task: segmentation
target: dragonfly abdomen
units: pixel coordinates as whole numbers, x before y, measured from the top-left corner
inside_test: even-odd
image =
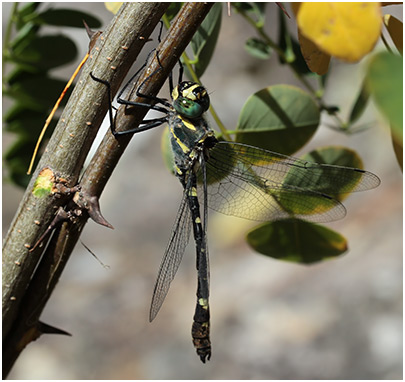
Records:
[[[211,354],[211,343],[209,338],[210,326],[210,314],[209,309],[208,300],[200,298],[202,299],[198,299],[194,316],[193,320],[192,331],[193,344],[202,362],[205,363],[206,359],[210,360]]]
[[[200,358],[203,363],[211,358],[211,343],[209,337],[210,320],[209,307],[209,275],[207,243],[206,237],[205,222],[204,227],[201,218],[200,208],[196,189],[197,185],[197,178],[192,168],[189,168],[189,174],[190,178],[187,186],[187,197],[192,219],[193,230],[196,247],[196,265],[198,276],[197,301],[192,328],[192,333],[193,343]]]

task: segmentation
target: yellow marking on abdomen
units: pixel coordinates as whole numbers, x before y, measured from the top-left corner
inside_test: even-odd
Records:
[[[189,196],[197,197],[197,189],[194,187],[192,187],[189,192]]]
[[[198,303],[203,309],[207,309],[208,307],[208,300],[205,298],[200,298],[198,299]]]

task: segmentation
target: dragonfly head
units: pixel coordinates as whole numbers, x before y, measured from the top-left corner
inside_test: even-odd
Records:
[[[202,86],[196,83],[188,81],[180,82],[172,92],[173,106],[177,113],[184,117],[192,119],[199,118],[202,114],[208,110],[210,103],[209,95],[206,89]]]

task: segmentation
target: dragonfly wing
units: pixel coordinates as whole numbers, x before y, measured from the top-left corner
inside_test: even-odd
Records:
[[[209,207],[223,213],[253,220],[265,221],[290,217],[296,217],[315,222],[326,222],[336,220],[344,217],[346,213],[345,207],[338,200],[341,194],[370,189],[379,185],[379,179],[373,174],[362,170],[339,166],[327,165],[310,162],[242,144],[220,141],[210,152],[210,157],[207,163],[207,168],[209,188]]]
[[[191,215],[187,200],[186,194],[184,193],[172,231],[170,239],[160,266],[154,289],[150,310],[149,320],[153,321],[159,311],[168,292],[171,282],[175,276],[182,259],[184,252],[189,240],[191,229]]]

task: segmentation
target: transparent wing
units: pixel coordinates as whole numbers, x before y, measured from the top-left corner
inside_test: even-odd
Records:
[[[208,207],[223,213],[253,220],[266,221],[289,217],[296,217],[317,222],[326,222],[336,220],[344,217],[346,213],[345,207],[339,201],[344,194],[371,189],[377,187],[381,181],[376,175],[363,170],[339,166],[321,164],[305,161],[248,145],[221,141],[214,148],[210,150],[207,162],[208,190]]]
[[[174,224],[169,242],[160,266],[154,289],[150,310],[149,320],[153,321],[159,311],[168,292],[171,282],[175,276],[182,259],[186,247],[189,241],[191,226],[191,215],[187,200],[186,193],[184,192],[177,216]]]

